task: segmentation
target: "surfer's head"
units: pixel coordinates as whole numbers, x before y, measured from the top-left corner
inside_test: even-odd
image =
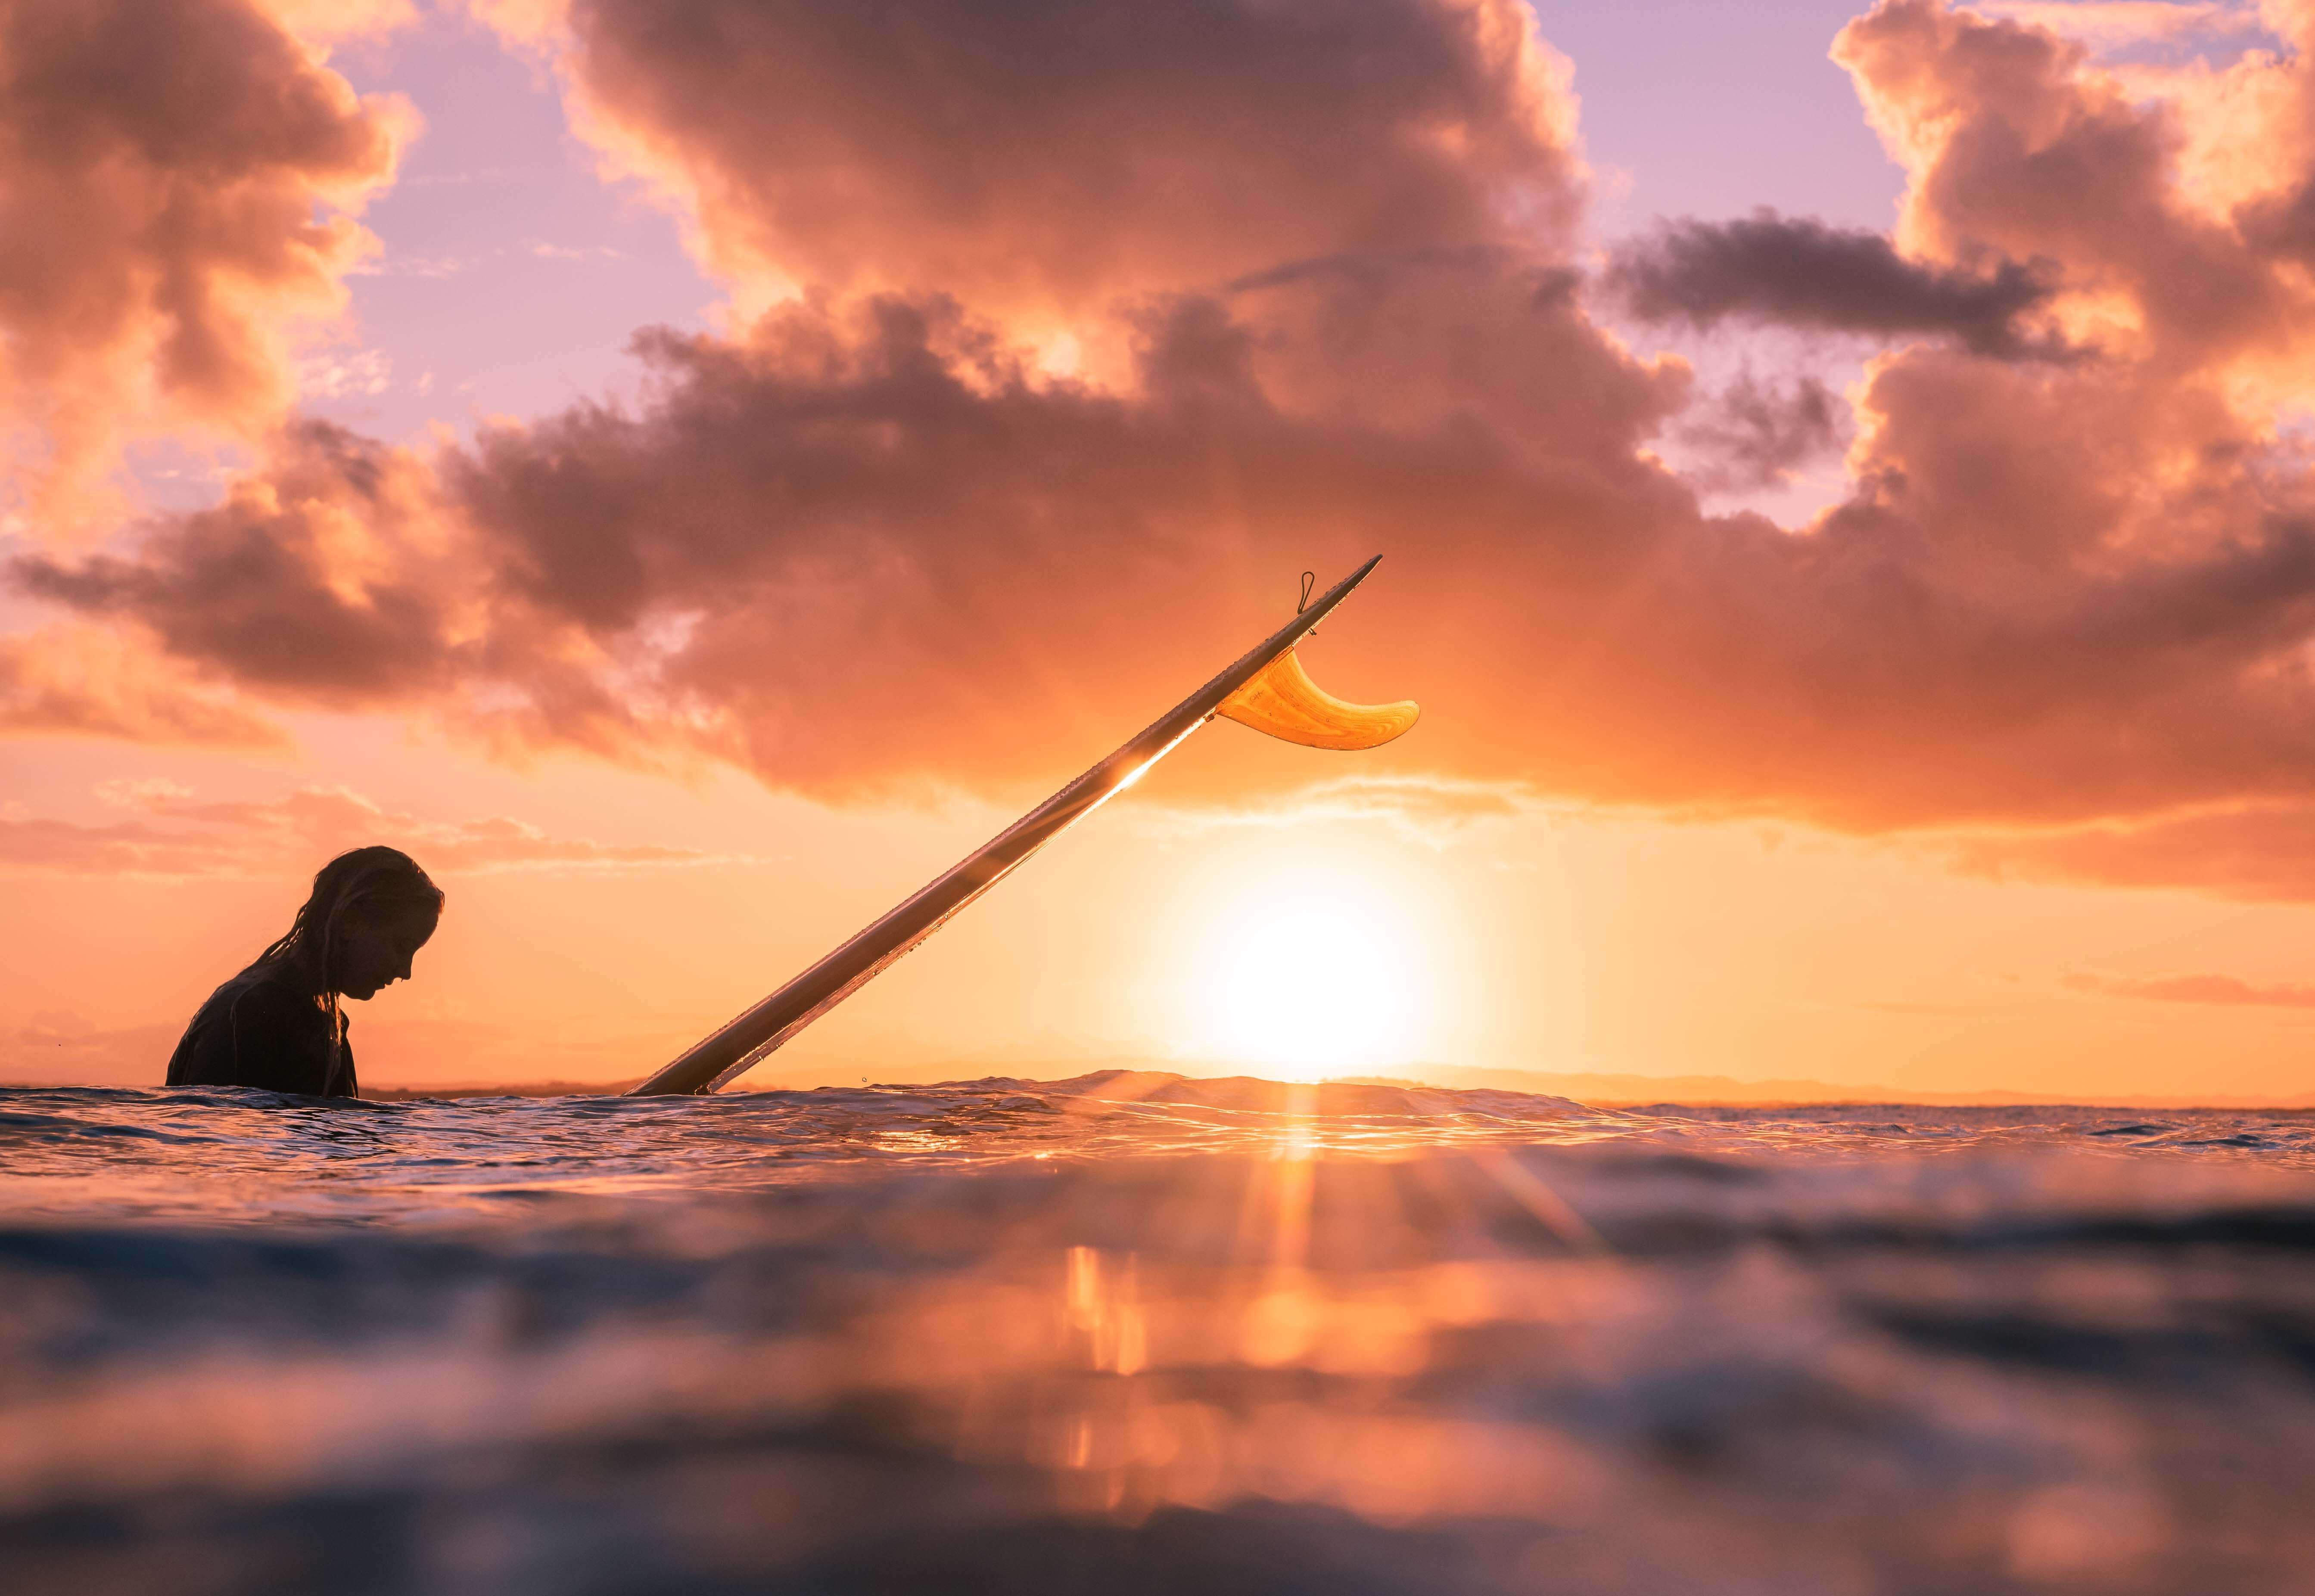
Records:
[[[376,846],[354,850],[332,860],[315,876],[311,895],[298,910],[290,931],[259,957],[261,964],[290,966],[316,996],[337,994],[365,1000],[393,981],[410,977],[412,956],[434,934],[445,896],[410,856],[392,847]]]

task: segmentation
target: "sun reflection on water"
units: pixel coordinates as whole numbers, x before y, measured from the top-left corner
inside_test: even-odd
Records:
[[[2315,1343],[2304,1257],[2315,1201],[2315,1122],[2186,1116],[2144,1123],[2071,1111],[1633,1116],[1508,1095],[1103,1073],[1065,1084],[1000,1081],[681,1102],[240,1107],[161,1095],[15,1094],[1,1187],[38,1217],[0,1235],[0,1340],[22,1378],[0,1382],[0,1562],[36,1556],[50,1589],[159,1589],[195,1553],[235,1588],[325,1588],[277,1577],[339,1503],[371,1515],[427,1596],[575,1587],[530,1555],[581,1518],[605,1526],[599,1588],[936,1589],[905,1557],[968,1558],[986,1590],[1109,1544],[1129,1571],[1187,1534],[1199,1558],[1279,1547],[1279,1587],[1565,1596],[1604,1590],[2204,1590],[2198,1573],[2225,1558],[2230,1592],[2296,1592],[2315,1554],[2300,1485],[2315,1462],[2315,1402],[2296,1351]],[[2199,1151],[2124,1156],[2122,1142],[2168,1138]]]

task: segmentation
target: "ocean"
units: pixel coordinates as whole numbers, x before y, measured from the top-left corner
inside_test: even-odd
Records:
[[[2315,1592],[2315,1114],[2021,1108],[1600,1109],[1517,1094],[1102,1074],[1070,1080],[733,1093],[709,1098],[494,1098],[329,1104],[244,1090],[0,1089],[0,1584],[15,1596],[114,1592],[1210,1592],[2186,1593]]]

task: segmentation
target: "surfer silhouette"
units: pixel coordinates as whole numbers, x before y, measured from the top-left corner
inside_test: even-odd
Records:
[[[412,958],[436,929],[445,896],[412,858],[393,847],[375,846],[347,852],[323,866],[287,933],[202,1003],[173,1055],[166,1077],[169,1086],[244,1086],[317,1096],[354,1097],[359,1094],[341,997],[366,1000],[392,981],[411,977]]]

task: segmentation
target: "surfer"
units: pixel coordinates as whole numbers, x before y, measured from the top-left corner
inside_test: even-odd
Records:
[[[169,1063],[169,1086],[242,1086],[319,1096],[354,1097],[359,1094],[341,997],[367,1000],[392,981],[411,977],[412,958],[436,929],[445,896],[412,858],[393,847],[375,846],[347,852],[323,866],[287,933],[211,995],[196,1013]]]

